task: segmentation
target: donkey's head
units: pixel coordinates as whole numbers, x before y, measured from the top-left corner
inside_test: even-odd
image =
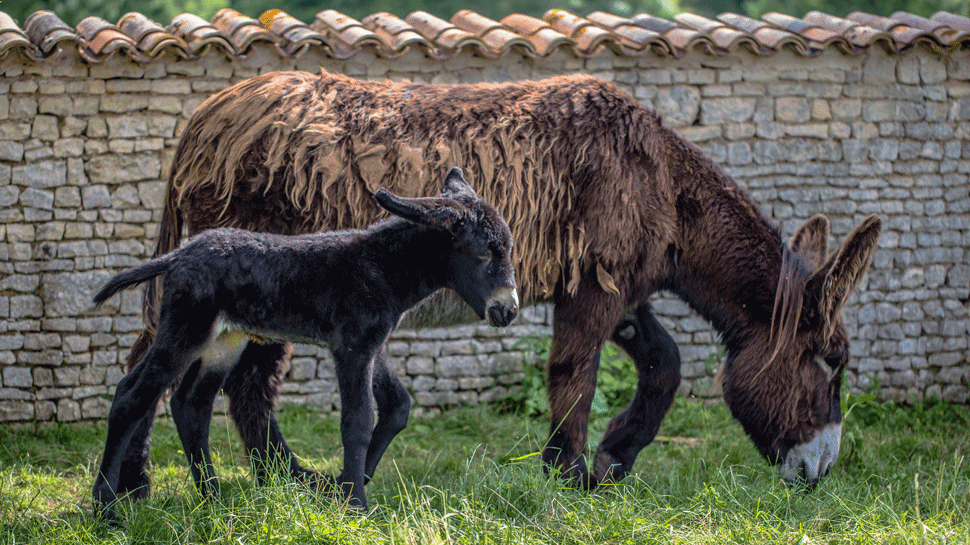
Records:
[[[383,208],[409,221],[450,233],[452,245],[447,264],[448,274],[447,285],[458,293],[461,298],[473,308],[480,318],[485,318],[491,326],[505,327],[517,316],[519,305],[511,256],[513,241],[509,227],[496,209],[478,197],[465,180],[461,168],[453,167],[446,177],[441,195],[436,197],[407,199],[398,197],[381,188],[374,197]]]
[[[827,245],[829,221],[820,214],[807,221],[795,232],[790,249],[783,248],[782,267],[770,330],[758,331],[730,356],[722,378],[724,397],[736,417],[764,456],[772,463],[780,464],[780,473],[786,482],[814,484],[830,470],[839,454],[842,416],[840,404],[841,373],[849,362],[849,341],[842,317],[842,308],[863,277],[880,235],[881,220],[875,215],[866,218],[847,238],[842,246],[829,257]]]

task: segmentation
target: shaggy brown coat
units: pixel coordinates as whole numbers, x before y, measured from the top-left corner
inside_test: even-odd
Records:
[[[556,302],[553,342],[548,363],[551,435],[543,460],[588,485],[624,476],[641,448],[651,441],[681,379],[676,347],[649,312],[647,296],[663,288],[678,294],[718,329],[729,354],[723,375],[725,398],[755,444],[770,461],[791,464],[791,474],[815,481],[827,472],[839,450],[832,430],[840,421],[838,376],[816,365],[816,356],[840,369],[848,360],[848,341],[841,319],[841,306],[860,281],[880,231],[879,218],[867,218],[832,257],[827,257],[827,220],[818,217],[802,226],[791,249],[742,189],[694,146],[661,123],[659,117],[611,84],[589,76],[562,76],[536,82],[444,86],[360,81],[342,75],[292,72],[261,75],[214,95],[197,110],[184,131],[175,154],[157,254],[176,248],[184,221],[190,233],[222,225],[284,234],[363,226],[379,215],[368,195],[381,186],[407,197],[434,194],[434,180],[454,164],[464,167],[471,186],[506,217],[515,238],[516,273],[525,304],[548,298]],[[635,357],[641,379],[632,405],[611,423],[590,475],[583,456],[600,347],[610,336]],[[275,397],[278,374],[255,362],[238,376],[258,375],[270,386],[258,391],[253,379],[227,380],[229,398]],[[282,443],[271,417],[232,410],[240,430],[255,450],[266,437],[252,426],[263,425]],[[146,292],[147,328],[128,361],[137,362],[151,341],[156,293]],[[624,319],[625,307],[637,310]]]

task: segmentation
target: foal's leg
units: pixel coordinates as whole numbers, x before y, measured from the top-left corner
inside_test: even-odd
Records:
[[[634,314],[621,320],[613,336],[614,341],[626,350],[637,366],[639,378],[636,394],[628,407],[611,421],[597,450],[594,463],[594,475],[602,482],[618,481],[630,472],[639,452],[654,439],[661,423],[671,406],[681,379],[680,358],[677,346],[652,313],[648,303],[635,308]]]
[[[342,471],[337,480],[351,506],[367,509],[367,502],[364,488],[365,480],[365,468],[374,431],[375,419],[372,398],[373,359],[381,345],[369,345],[366,341],[351,343],[345,345],[331,346],[336,363],[336,371],[341,399],[341,436],[344,453],[344,463]],[[345,339],[351,337],[345,334],[339,336]]]
[[[552,342],[547,367],[550,414],[550,437],[542,455],[545,465],[558,468],[564,478],[577,481],[582,487],[591,487],[598,484],[588,471],[585,459],[585,452],[588,430],[588,419],[595,388],[600,352],[603,342],[609,337],[623,310],[621,297],[604,292],[590,275],[585,275],[575,296],[559,293],[554,314]]]
[[[230,372],[222,388],[228,401],[228,411],[235,423],[246,450],[249,455],[258,482],[264,483],[269,468],[287,468],[293,478],[304,482],[317,483],[320,475],[301,466],[285,441],[273,414],[275,402],[278,398],[291,348],[288,344],[277,343],[265,344],[249,343],[240,357],[239,362]]]
[[[221,388],[229,371],[238,361],[240,355],[246,346],[245,336],[241,333],[233,333],[216,339],[207,346],[200,358],[193,363],[183,377],[170,402],[174,421],[191,469],[197,490],[204,496],[210,496],[218,491],[218,484],[211,458],[209,442],[209,431],[214,400]]]
[[[380,460],[391,441],[406,427],[412,402],[409,394],[399,379],[387,366],[386,343],[375,356],[373,364],[373,392],[377,407],[378,415],[377,425],[374,429],[367,453],[365,467],[365,484],[370,481]]]
[[[108,427],[105,448],[93,491],[93,497],[104,518],[112,523],[115,519],[114,509],[126,453],[134,436],[143,432],[145,428],[144,419],[152,419],[154,409],[163,393],[188,362],[189,354],[204,344],[214,317],[196,310],[188,312],[194,319],[174,312],[172,318],[182,320],[173,325],[170,319],[162,323],[156,341],[141,364],[119,381],[108,417]]]

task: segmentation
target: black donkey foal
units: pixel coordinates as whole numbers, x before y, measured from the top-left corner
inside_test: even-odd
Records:
[[[370,226],[367,230],[349,230],[297,236],[263,234],[235,229],[216,229],[201,233],[176,250],[113,277],[93,299],[99,305],[119,291],[164,274],[158,333],[144,360],[119,382],[109,414],[105,451],[92,494],[103,519],[116,523],[114,508],[122,478],[124,456],[135,430],[150,423],[159,397],[179,375],[184,375],[171,401],[172,414],[199,492],[206,496],[218,488],[209,452],[208,432],[214,398],[249,342],[303,342],[328,344],[334,356],[341,402],[341,430],[345,465],[336,480],[351,505],[367,508],[364,488],[390,441],[406,426],[411,401],[398,378],[382,367],[383,358],[374,358],[404,312],[441,287],[451,288],[492,326],[505,327],[518,315],[518,301],[511,258],[512,238],[508,225],[496,210],[477,196],[456,166],[447,174],[440,197],[402,199],[381,188],[374,196],[379,205],[396,216]],[[370,394],[373,387],[380,415],[376,423]]]

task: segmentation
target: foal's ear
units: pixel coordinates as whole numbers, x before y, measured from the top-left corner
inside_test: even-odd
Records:
[[[817,291],[818,309],[825,335],[830,336],[837,320],[848,298],[861,282],[878,243],[882,225],[882,220],[874,214],[866,218],[850,233],[837,252],[832,256],[821,270],[817,271],[809,281],[809,286]]]
[[[798,255],[804,259],[812,272],[819,270],[825,262],[828,252],[829,220],[823,215],[819,214],[814,216],[798,227],[791,241],[791,249]]]
[[[426,198],[405,198],[396,196],[382,187],[373,196],[381,207],[395,215],[412,222],[434,228],[451,231],[460,218],[459,212],[452,206],[456,203],[453,199],[440,197]]]
[[[442,195],[454,198],[459,197],[477,198],[477,195],[465,179],[461,168],[455,166],[450,170],[443,183]]]

